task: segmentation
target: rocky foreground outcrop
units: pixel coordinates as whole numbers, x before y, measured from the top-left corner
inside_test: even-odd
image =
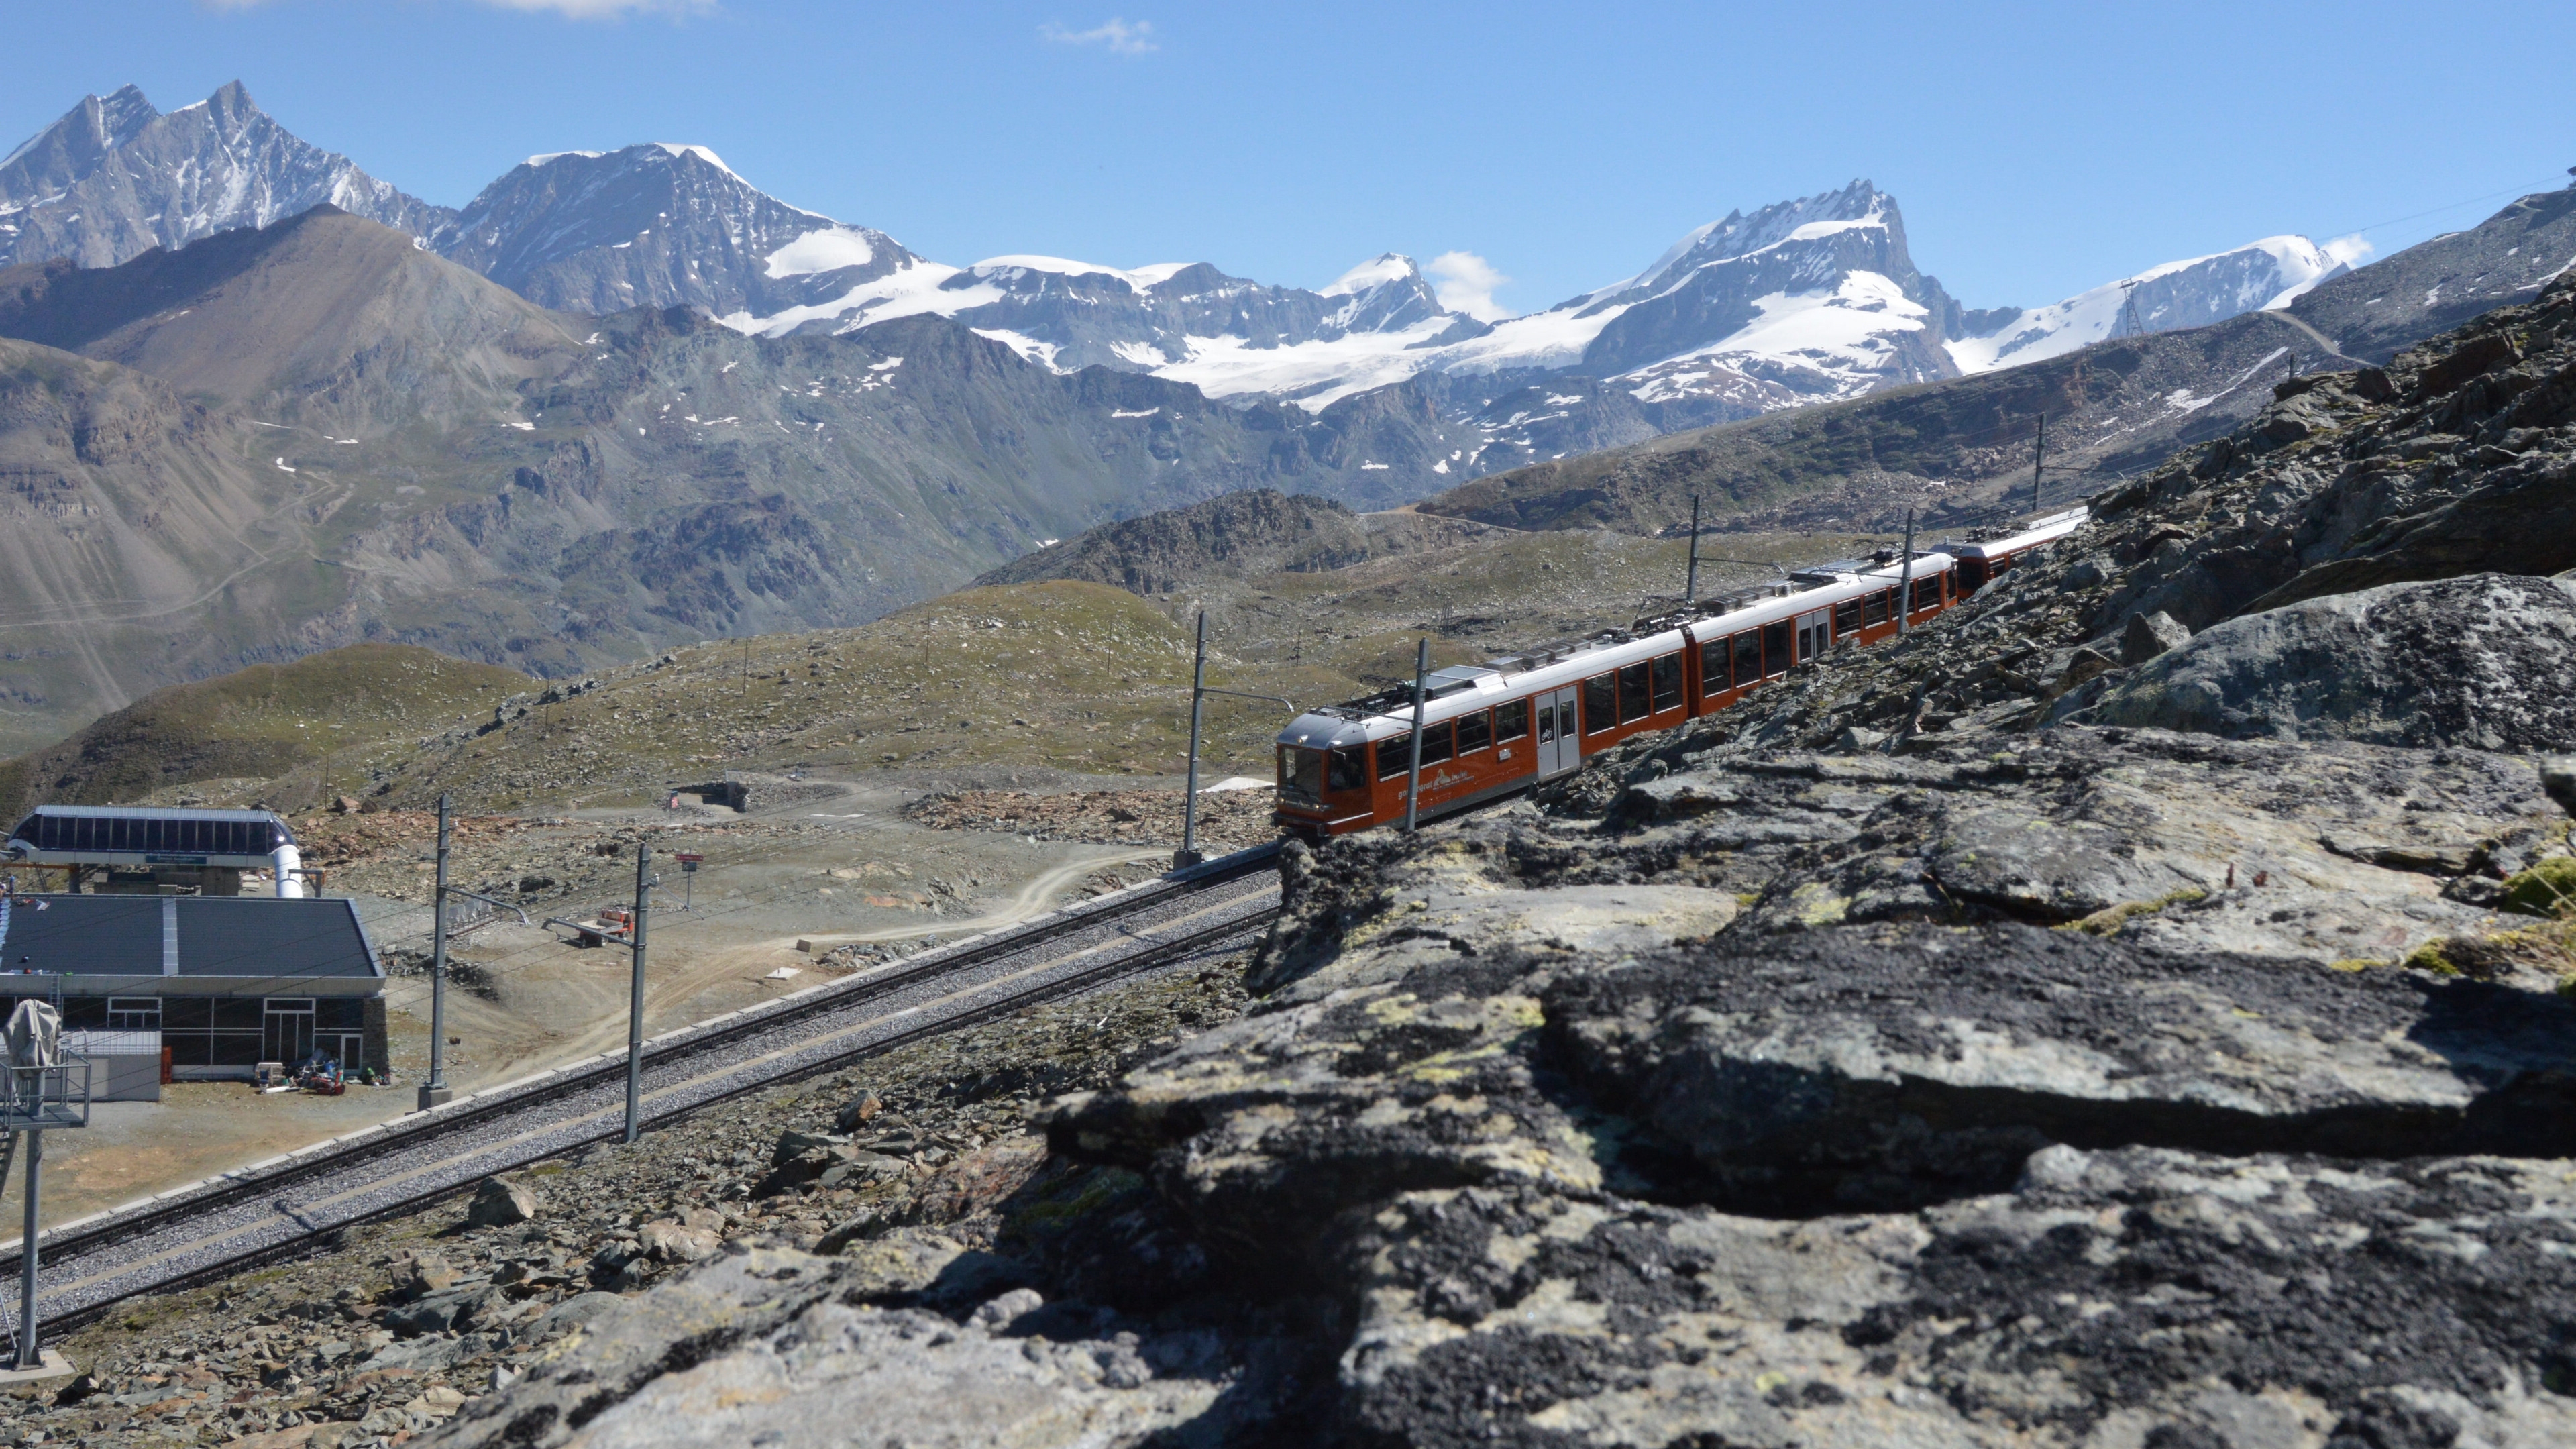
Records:
[[[435,1443],[1301,1444],[2419,1449],[2576,1443],[2576,1003],[2560,987],[2576,969],[2576,718],[2568,714],[2570,505],[2576,486],[2576,278],[2382,370],[2296,380],[2248,427],[2106,499],[2099,523],[1901,645],[1837,656],[1730,714],[1627,746],[1541,798],[1425,830],[1288,850],[1285,916],[1250,971],[1254,1008],[1037,1114],[1047,1145],[988,1148],[973,1208],[874,1207],[799,1250],[738,1245],[555,1341],[517,1382],[465,1405]]]

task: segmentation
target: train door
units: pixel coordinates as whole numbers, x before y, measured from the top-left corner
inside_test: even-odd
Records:
[[[1811,662],[1821,654],[1830,642],[1830,610],[1818,610],[1798,616],[1796,622],[1797,653],[1795,662],[1802,664]]]
[[[1575,688],[1569,687],[1535,695],[1537,772],[1541,779],[1552,777],[1580,764],[1578,713]]]

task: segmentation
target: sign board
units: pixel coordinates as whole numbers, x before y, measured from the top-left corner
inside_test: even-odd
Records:
[[[704,859],[701,853],[675,853],[675,857],[680,863],[684,873],[695,873]]]

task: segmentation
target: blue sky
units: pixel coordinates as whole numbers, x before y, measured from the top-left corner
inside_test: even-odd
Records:
[[[2576,5],[1890,5],[1352,4],[1177,6],[1154,0],[961,6],[794,0],[80,0],[0,0],[11,52],[0,97],[0,149],[49,123],[84,94],[132,81],[168,110],[237,78],[287,127],[426,199],[456,205],[529,153],[662,140],[708,144],[751,181],[793,203],[880,228],[943,262],[1033,251],[1119,265],[1198,259],[1264,281],[1317,286],[1378,251],[1472,254],[1493,270],[1499,305],[1530,311],[1638,270],[1685,230],[1733,210],[1870,178],[1899,197],[1916,261],[1970,306],[2044,303],[2148,265],[2284,232],[2364,237],[2382,253],[2482,218],[2515,193],[2563,183],[2576,157]]]

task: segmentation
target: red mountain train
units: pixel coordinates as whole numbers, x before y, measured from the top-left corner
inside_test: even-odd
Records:
[[[1905,619],[1922,624],[1993,580],[2030,551],[2072,533],[2088,516],[2081,507],[2014,528],[1988,530],[1915,553],[1909,569],[1892,548],[1872,557],[1800,569],[1781,581],[1706,599],[1678,611],[1474,666],[1450,667],[1430,674],[1421,760],[1421,818],[1464,808],[1571,773],[1586,758],[1631,737],[1722,709],[1846,639],[1872,645],[1898,632],[1898,588],[1910,592]],[[1414,709],[1409,685],[1299,715],[1277,738],[1277,823],[1290,832],[1314,840],[1403,819]]]

